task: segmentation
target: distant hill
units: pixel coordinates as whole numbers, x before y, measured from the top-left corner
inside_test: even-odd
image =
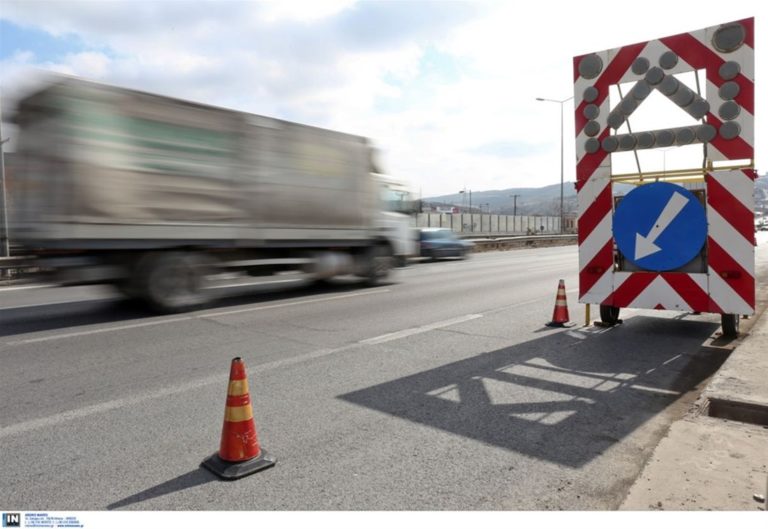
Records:
[[[556,184],[537,188],[512,188],[501,190],[475,191],[471,192],[472,210],[477,212],[490,210],[493,214],[513,214],[515,200],[512,195],[518,195],[516,201],[518,215],[559,215],[560,193],[560,184]],[[457,193],[453,194],[424,198],[424,204],[444,207],[457,206],[468,210],[470,206],[469,201],[469,189],[466,194]],[[565,182],[563,187],[564,197],[564,212],[576,212],[576,195],[574,182]]]
[[[560,183],[536,188],[512,188],[500,190],[478,191],[472,191],[472,209],[476,212],[488,212],[489,208],[491,213],[512,215],[514,207],[513,195],[517,195],[517,215],[559,215],[560,199]],[[449,207],[455,206],[469,210],[469,189],[465,195],[460,193],[431,197],[423,198],[424,206]],[[574,181],[564,182],[563,191],[563,209],[565,214],[574,214],[577,210],[577,199]],[[756,201],[758,205],[768,200],[768,174],[762,174],[755,180],[755,191]],[[619,195],[628,193],[634,186],[627,184],[614,184],[614,193]]]

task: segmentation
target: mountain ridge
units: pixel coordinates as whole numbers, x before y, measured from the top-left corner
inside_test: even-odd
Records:
[[[538,187],[523,187],[477,191],[471,191],[467,189],[466,193],[456,193],[423,198],[422,202],[426,208],[446,208],[457,207],[465,211],[469,211],[469,198],[471,192],[471,202],[472,210],[476,212],[490,212],[494,214],[512,214],[516,211],[517,215],[559,215],[560,209],[560,183]],[[577,198],[575,186],[575,182],[566,180],[563,184],[563,211],[565,215],[575,215],[577,208]],[[768,200],[768,173],[759,176],[755,181],[755,194],[756,202]],[[627,193],[635,187],[629,184],[614,184],[614,194],[622,195]],[[512,195],[517,195],[516,202]]]

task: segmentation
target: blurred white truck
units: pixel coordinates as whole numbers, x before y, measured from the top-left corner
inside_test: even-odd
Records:
[[[352,273],[371,285],[387,277],[392,266],[416,253],[409,216],[393,210],[393,192],[400,195],[400,206],[410,203],[393,179],[382,175],[374,162],[374,151],[367,138],[72,78],[57,78],[20,101],[14,117],[19,129],[15,170],[9,191],[10,238],[59,284],[112,283],[122,292],[164,312],[187,311],[245,284],[290,280],[291,274],[321,280]]]

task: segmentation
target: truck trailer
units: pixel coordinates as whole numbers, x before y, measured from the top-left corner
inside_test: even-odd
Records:
[[[387,209],[391,178],[381,174],[372,145],[367,138],[296,123],[68,77],[56,77],[18,102],[14,119],[19,128],[15,170],[9,186],[9,238],[57,284],[110,284],[129,297],[137,299],[164,313],[194,309],[227,292],[241,292],[240,286],[299,277],[321,280],[343,275],[356,275],[369,285],[387,278],[394,263],[407,259],[414,248],[408,215]]]

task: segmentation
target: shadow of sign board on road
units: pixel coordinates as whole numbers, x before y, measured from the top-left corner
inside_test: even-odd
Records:
[[[577,339],[563,332],[482,354],[340,396],[342,400],[410,421],[533,457],[576,468],[584,466],[678,400],[683,395],[717,370],[729,353],[717,347],[702,347],[702,342],[718,328],[714,322],[654,318],[635,316],[626,320],[620,332],[605,332],[587,339]],[[651,332],[665,340],[644,341],[641,336]],[[636,345],[630,355],[625,349],[628,339]]]

